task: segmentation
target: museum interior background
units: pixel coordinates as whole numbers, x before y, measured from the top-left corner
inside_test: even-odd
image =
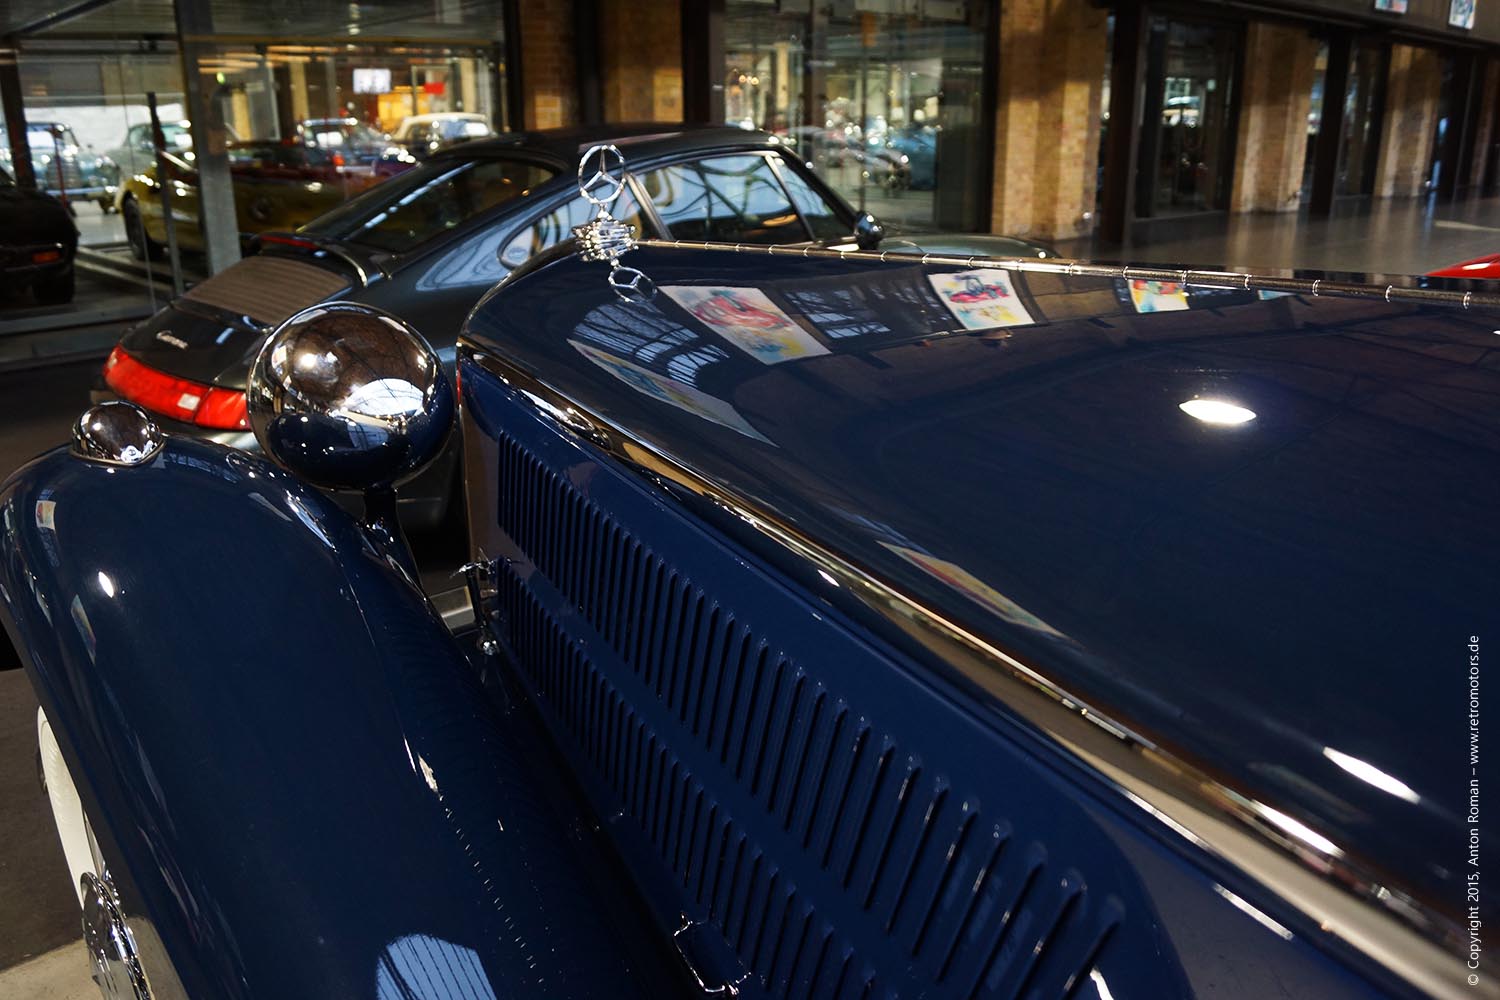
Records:
[[[380,180],[384,169],[369,152],[431,132],[433,144],[513,129],[621,121],[716,121],[771,131],[793,146],[856,207],[874,212],[892,231],[995,231],[1060,242],[1090,235],[1106,245],[1145,245],[1162,235],[1219,225],[1237,212],[1335,216],[1379,199],[1484,197],[1500,190],[1500,3],[1495,0],[1334,0],[1276,3],[1049,0],[364,0],[337,5],[299,0],[10,0],[0,12],[0,90],[6,126],[0,168],[69,199],[82,236],[80,263],[99,289],[59,311],[0,310],[0,333],[60,322],[126,320],[150,312],[164,297],[237,259],[257,230],[289,227],[282,200],[290,184],[304,202],[329,207]],[[150,98],[163,126],[179,247],[152,261],[128,240],[129,212],[161,191],[150,143]]]

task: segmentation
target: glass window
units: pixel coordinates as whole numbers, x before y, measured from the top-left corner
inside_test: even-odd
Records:
[[[805,219],[815,238],[820,240],[837,239],[850,235],[852,227],[846,220],[840,217],[840,212],[793,167],[783,164],[779,172],[797,210]]]
[[[306,225],[305,230],[312,234],[330,236],[379,250],[398,252],[408,250],[502,203],[525,193],[554,175],[551,170],[533,164],[501,159],[481,159],[462,162],[443,160],[423,165],[400,175]]]
[[[189,284],[206,278],[208,269],[235,236],[297,226],[419,164],[434,146],[505,127],[504,5],[497,0],[351,0],[334,4],[302,4],[290,19],[273,4],[214,4],[211,40],[200,39],[185,67],[170,3],[91,3],[56,24],[35,26],[17,60],[31,162],[14,164],[9,142],[0,142],[0,166],[34,175],[41,188],[67,203],[82,246],[113,259],[115,271],[139,276],[132,285],[78,267],[37,289],[23,285],[0,302],[0,333],[25,310],[63,311],[69,290],[90,310],[133,319],[160,307],[163,280],[149,281],[134,259],[158,260]],[[407,204],[378,198],[338,222],[380,249],[402,249],[546,178],[532,168],[516,168],[513,184],[489,185],[460,178]],[[236,211],[225,218],[201,212],[191,118],[195,112],[227,127],[227,142],[255,142],[256,148],[232,152],[231,185]],[[173,191],[173,240],[169,239],[152,147],[148,94],[153,96],[170,156],[166,173],[183,184]],[[409,119],[438,123],[425,149],[398,151],[388,137]],[[81,333],[80,351],[104,345],[105,327]],[[188,101],[188,84],[201,84],[202,103]],[[508,229],[490,240],[490,263],[495,249]]]
[[[387,144],[384,135],[371,127],[354,121],[313,120],[300,124],[298,130],[305,141],[321,148],[357,147]]]
[[[583,224],[595,217],[599,208],[581,197],[576,197],[561,207],[536,219],[517,232],[508,240],[500,254],[500,263],[507,269],[517,266],[533,255],[571,236],[573,228]],[[627,187],[611,208],[611,214],[622,222],[634,226],[637,236],[645,235],[639,206]]]
[[[877,215],[891,230],[988,229],[988,218],[980,216],[981,188],[986,176],[978,143],[985,125],[981,107],[986,25],[997,5],[970,0],[935,3],[851,3],[840,0],[810,0],[772,5],[761,0],[726,0],[724,102],[728,123],[773,131],[856,208]]]
[[[748,154],[708,158],[690,163],[673,165],[646,173],[641,179],[646,191],[672,238],[768,244],[805,242],[809,235],[767,160],[762,156]]]

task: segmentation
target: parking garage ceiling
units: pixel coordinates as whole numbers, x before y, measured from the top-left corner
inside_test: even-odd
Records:
[[[323,0],[211,0],[213,34],[267,39],[322,37],[347,38],[352,41],[389,37],[445,39],[461,38],[468,43],[499,40],[499,2],[493,0],[383,0],[330,4]],[[35,40],[56,38],[97,39],[174,35],[176,30],[173,0],[8,0],[0,6],[0,39]]]

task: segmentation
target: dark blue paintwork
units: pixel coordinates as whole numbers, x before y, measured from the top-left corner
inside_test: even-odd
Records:
[[[486,700],[472,669],[417,590],[351,519],[323,496],[259,459],[200,443],[173,439],[147,466],[115,469],[55,452],[22,469],[0,492],[0,518],[7,541],[0,570],[5,617],[134,912],[155,926],[190,996],[208,998],[487,998],[633,995],[638,961],[600,921],[602,883],[584,877],[573,838],[538,792],[540,780],[520,730]]]
[[[1367,997],[1389,995],[1320,950],[1326,936],[1222,866],[1175,852],[1136,821],[1139,812],[1022,727],[997,721],[869,633],[627,475],[593,449],[538,416],[520,392],[475,365],[463,366],[468,459],[487,469],[470,502],[484,508],[473,543],[500,563],[500,617],[517,665],[637,879],[658,904],[664,931],[691,920],[701,943],[714,933],[729,962],[705,946],[697,965],[708,985],[737,980],[744,997],[1192,997]]]
[[[1034,324],[970,332],[935,297],[931,277],[959,269],[644,249],[626,258],[664,289],[648,306],[621,304],[604,284],[604,265],[562,259],[502,288],[478,306],[466,335],[536,372],[550,385],[861,563],[1251,796],[1274,804],[1441,911],[1456,915],[1461,904],[1467,637],[1495,631],[1500,580],[1500,355],[1495,314],[1195,288],[1178,310],[1140,315],[1123,281],[1015,273],[1013,293]],[[675,286],[755,287],[823,353],[768,365],[683,308]],[[1206,426],[1178,409],[1194,397],[1229,399],[1259,415],[1243,427]]]

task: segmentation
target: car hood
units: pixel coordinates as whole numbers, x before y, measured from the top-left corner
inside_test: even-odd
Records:
[[[250,365],[271,329],[303,308],[344,295],[354,286],[349,274],[338,264],[313,258],[265,254],[248,257],[190,289],[187,293],[126,333],[120,345],[151,368],[202,383],[243,389]]]
[[[1024,660],[1052,681],[1258,801],[1273,804],[1322,849],[1345,850],[1449,913],[1463,875],[1459,831],[1467,804],[1464,750],[1470,636],[1494,630],[1500,582],[1500,351],[1495,351],[1496,316],[1458,310],[1043,273],[643,249],[625,259],[656,282],[654,299],[627,304],[608,288],[604,265],[563,258],[493,292],[472,314],[465,338],[518,364],[558,391]],[[1204,422],[1182,408],[1194,401],[1236,405],[1255,417],[1239,425]]]

